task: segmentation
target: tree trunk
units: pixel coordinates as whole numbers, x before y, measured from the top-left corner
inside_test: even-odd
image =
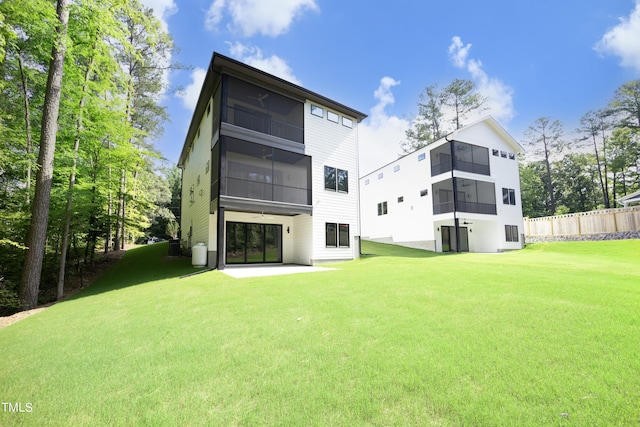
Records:
[[[24,309],[34,308],[37,304],[46,241],[53,172],[53,166],[61,92],[63,69],[66,50],[66,38],[69,15],[68,0],[57,0],[57,9],[58,25],[56,31],[56,41],[53,46],[44,100],[38,162],[39,169],[36,176],[35,190],[29,235],[27,242],[28,249],[26,254],[20,288],[20,296]]]
[[[593,139],[595,155],[600,184],[603,196],[604,207],[607,209],[610,208],[610,204],[608,194],[607,188],[605,187],[605,183],[603,177],[602,171],[602,167],[597,146],[597,141],[594,133]]]
[[[31,202],[31,191],[32,169],[32,155],[33,149],[31,125],[30,104],[28,94],[28,84],[26,75],[24,72],[24,68],[21,51],[18,54],[18,62],[22,85],[25,111],[24,114],[26,137],[27,168],[26,185],[26,201],[28,206]]]
[[[78,116],[76,120],[76,136],[74,141],[72,169],[69,178],[68,194],[62,238],[61,252],[58,277],[57,290],[57,299],[61,299],[64,293],[64,288],[67,252],[69,244],[69,233],[71,218],[71,214],[73,202],[73,192],[75,184],[76,176],[77,159],[80,142],[80,134],[83,128],[83,111],[86,100],[86,96],[88,89],[88,84],[92,71],[95,57],[92,56],[86,69],[84,79],[81,98],[79,104]],[[97,36],[93,47],[95,52],[97,42]]]

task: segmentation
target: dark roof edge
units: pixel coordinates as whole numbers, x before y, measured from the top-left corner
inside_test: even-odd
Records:
[[[328,107],[355,118],[358,123],[365,119],[367,115],[338,102],[271,74],[221,54],[214,51],[196,104],[178,162],[178,167],[182,168],[192,140],[200,123],[196,118],[200,118],[204,113],[207,104],[204,100],[208,101],[213,91],[213,85],[215,81],[214,74],[220,74],[226,69],[247,74],[251,77],[257,75],[264,79],[275,83],[275,87],[280,87],[299,96],[321,104]]]

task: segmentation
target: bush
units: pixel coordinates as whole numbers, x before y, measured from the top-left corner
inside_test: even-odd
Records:
[[[0,288],[0,316],[8,316],[20,311],[22,307],[21,302],[18,295],[15,291],[8,289]]]

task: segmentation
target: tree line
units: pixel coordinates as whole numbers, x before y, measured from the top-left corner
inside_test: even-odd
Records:
[[[563,124],[558,120],[547,117],[539,117],[526,130],[523,144],[527,151],[520,156],[520,178],[523,215],[527,217],[536,217],[616,207],[616,199],[640,189],[640,79],[623,84],[615,91],[610,102],[600,109],[586,112],[580,119],[580,126],[568,135],[564,130]],[[418,113],[405,133],[406,139],[399,144],[404,153],[412,152],[437,140],[452,130],[462,127],[468,116],[483,110],[487,100],[477,92],[473,81],[456,79],[442,89],[437,85],[427,86],[419,96]]]
[[[173,42],[149,9],[136,0],[6,0],[0,4],[0,170],[0,311],[34,308],[42,300],[44,292],[54,290],[54,297],[61,298],[64,292],[65,278],[73,270],[81,273],[83,268],[94,263],[96,251],[118,250],[143,235],[154,223],[175,221],[169,179],[179,182],[179,173],[173,170],[163,174],[158,171],[159,154],[151,142],[161,133],[167,113],[160,103],[161,95],[169,89],[163,77],[169,67]]]
[[[527,129],[525,145],[529,148],[524,162],[520,164],[520,173],[523,213],[527,217],[536,217],[617,207],[616,199],[640,189],[640,79],[622,84],[615,92],[610,102],[600,109],[588,111],[581,117],[579,127],[568,136],[561,121],[546,117],[539,118]]]

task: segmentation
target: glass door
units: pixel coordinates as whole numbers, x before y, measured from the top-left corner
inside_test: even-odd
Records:
[[[456,240],[455,227],[451,226],[441,226],[442,244],[442,252],[457,252],[457,245]],[[467,227],[459,227],[460,252],[469,252],[468,231]]]
[[[226,239],[226,264],[233,264],[266,263],[277,263],[282,262],[282,225],[275,224],[242,223],[236,222],[227,222]]]

